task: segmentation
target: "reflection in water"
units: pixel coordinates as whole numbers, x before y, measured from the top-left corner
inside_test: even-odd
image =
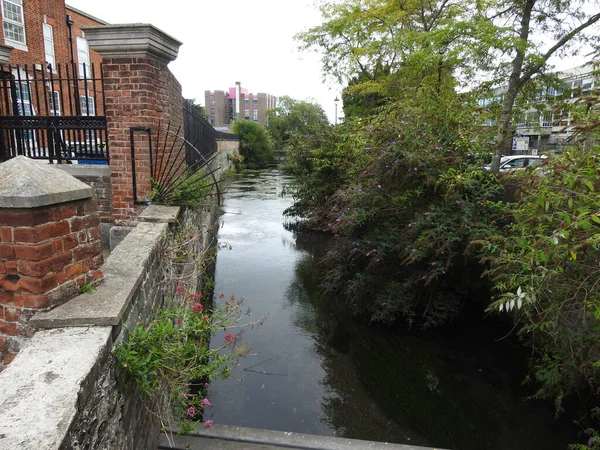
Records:
[[[315,261],[327,241],[322,236],[305,232],[291,232],[283,226],[282,212],[292,201],[281,194],[290,179],[277,172],[249,174],[230,183],[223,208],[219,240],[223,245],[218,253],[214,292],[242,296],[253,310],[250,321],[270,313],[262,328],[247,331],[244,338],[252,343],[253,350],[233,372],[239,380],[214,381],[209,391],[214,406],[207,416],[217,423],[420,445],[436,445],[457,450],[490,450],[563,449],[570,437],[563,424],[555,422],[550,407],[523,401],[527,393],[519,384],[525,373],[513,363],[524,357],[508,340],[497,342],[504,332],[493,323],[465,320],[445,329],[424,333],[357,325],[345,312],[318,295],[318,282],[322,269]]]

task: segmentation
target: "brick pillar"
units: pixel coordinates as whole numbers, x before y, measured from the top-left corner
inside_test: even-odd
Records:
[[[49,165],[18,156],[0,165],[0,371],[11,362],[23,339],[32,333],[27,322],[36,311],[44,310],[60,304],[79,293],[79,287],[103,277],[100,268],[103,261],[100,239],[99,220],[91,188],[68,174]]]
[[[84,28],[89,46],[103,57],[104,92],[108,132],[113,203],[115,223],[126,224],[139,213],[134,205],[130,134],[130,127],[149,127],[156,131],[159,123],[171,122],[171,128],[175,130],[182,124],[182,102],[181,87],[166,65],[176,58],[181,43],[153,26],[146,24],[129,24]],[[148,142],[143,133],[136,133],[135,146],[137,197],[142,200],[150,190],[150,166]]]

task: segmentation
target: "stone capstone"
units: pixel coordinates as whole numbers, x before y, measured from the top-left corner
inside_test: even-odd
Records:
[[[23,156],[18,156],[0,164],[0,208],[33,208],[89,198],[94,194],[91,187],[68,174],[55,168],[48,164],[43,164]]]
[[[86,35],[90,48],[99,53],[102,57],[115,58],[153,57],[168,63],[176,59],[181,42],[165,33],[152,25],[138,23],[136,24],[128,24],[110,25],[82,28]]]
[[[111,344],[111,327],[98,327],[94,328],[66,328],[38,332],[27,343],[14,360],[0,375],[0,450],[29,449],[46,450],[59,448],[77,411],[77,403],[83,389],[92,389],[88,377],[95,372],[92,370],[105,360]]]

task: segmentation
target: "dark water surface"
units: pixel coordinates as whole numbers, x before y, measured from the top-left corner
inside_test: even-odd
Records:
[[[227,187],[220,224],[214,293],[243,297],[255,320],[268,313],[268,318],[261,328],[245,331],[244,340],[252,343],[252,353],[241,360],[233,375],[243,381],[229,380],[212,382],[208,392],[214,406],[205,415],[217,423],[286,431],[449,448],[457,450],[514,450],[563,449],[575,439],[576,430],[566,421],[555,421],[551,405],[525,400],[530,391],[522,386],[528,354],[511,339],[501,339],[507,330],[489,318],[465,318],[444,329],[426,332],[360,326],[325,299],[318,297],[316,287],[321,269],[314,260],[326,242],[323,237],[306,233],[295,235],[284,228],[283,210],[291,204],[291,197],[282,195],[291,179],[277,172],[258,172],[236,177]]]

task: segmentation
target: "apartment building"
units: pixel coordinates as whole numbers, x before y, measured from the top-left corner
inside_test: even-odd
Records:
[[[8,63],[11,67],[4,66],[2,72],[2,86],[6,96],[17,97],[10,109],[18,107],[17,115],[95,115],[101,89],[89,79],[100,77],[99,71],[100,55],[89,49],[82,27],[105,25],[106,22],[65,4],[65,0],[0,0],[1,27],[0,44],[10,48]],[[12,111],[1,111],[0,115],[13,115]],[[10,86],[12,93],[7,95],[6,89]],[[59,79],[70,79],[68,83],[59,81]]]
[[[600,87],[597,71],[592,61],[581,66],[559,72],[558,77],[560,81],[559,86],[551,86],[538,89],[536,97],[528,105],[515,122],[515,134],[512,145],[512,154],[552,154],[562,152],[569,139],[575,131],[572,126],[572,120],[568,111],[556,106],[562,102],[567,104],[575,102],[578,98],[589,93],[594,89]],[[501,104],[503,99],[502,90],[498,90],[495,96],[479,100],[478,104],[483,107],[489,107],[492,103]],[[483,125],[494,126],[496,121],[489,119]]]
[[[216,127],[226,126],[236,120],[251,120],[260,124],[265,125],[267,121],[266,111],[276,108],[276,97],[272,95],[264,93],[253,94],[249,93],[248,89],[242,87],[240,82],[236,82],[235,87],[231,87],[228,91],[205,91],[205,109],[210,118],[212,124]]]

